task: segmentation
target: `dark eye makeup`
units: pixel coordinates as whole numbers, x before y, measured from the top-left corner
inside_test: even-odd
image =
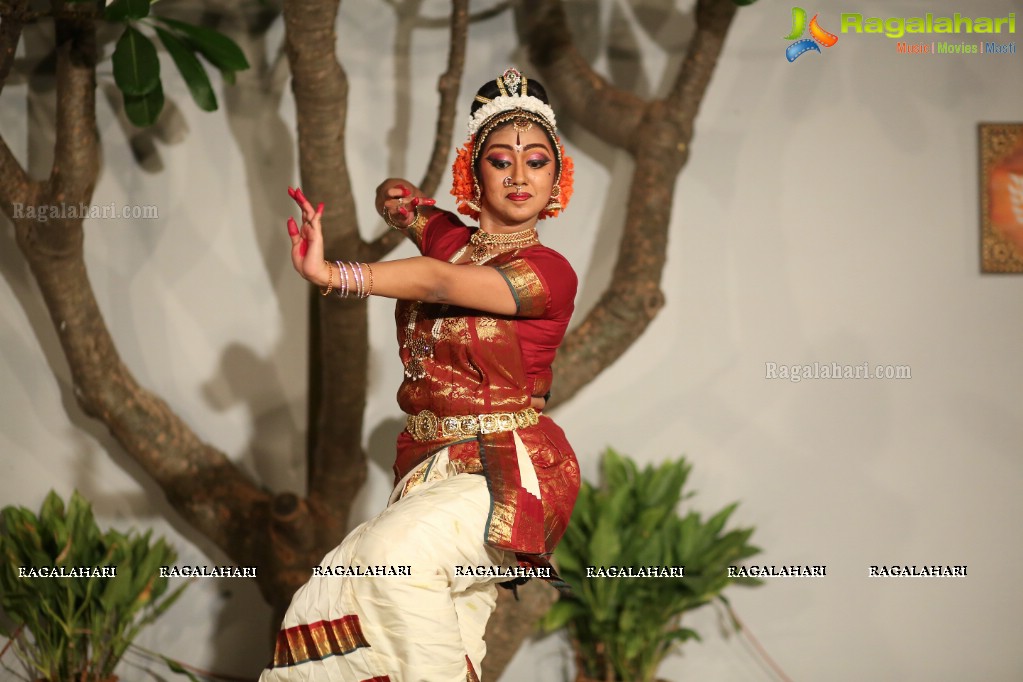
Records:
[[[550,159],[544,155],[537,155],[527,159],[526,164],[530,169],[540,169],[551,163]],[[496,156],[487,156],[486,161],[493,167],[499,170],[503,170],[511,166],[512,162],[507,158]]]
[[[502,157],[494,156],[486,156],[486,161],[491,164],[495,168],[501,170],[509,167],[512,163],[507,159]]]

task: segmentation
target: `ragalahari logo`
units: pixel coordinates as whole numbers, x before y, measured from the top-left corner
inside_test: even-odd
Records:
[[[833,47],[838,41],[838,36],[823,29],[818,23],[818,15],[815,14],[807,27],[807,13],[802,7],[792,7],[792,31],[783,39],[796,41],[787,47],[785,53],[787,59],[790,63],[803,54],[811,50],[821,53],[820,46]],[[808,29],[812,38],[799,39]]]

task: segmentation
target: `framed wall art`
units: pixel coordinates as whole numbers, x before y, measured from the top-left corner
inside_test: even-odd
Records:
[[[983,123],[979,125],[981,229],[981,271],[988,273],[1023,273],[1023,123]]]

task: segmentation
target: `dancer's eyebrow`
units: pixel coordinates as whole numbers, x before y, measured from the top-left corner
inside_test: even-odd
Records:
[[[532,143],[527,145],[522,149],[527,150],[535,148],[539,148],[549,152],[550,150],[546,144],[542,143]],[[513,146],[501,143],[495,143],[491,145],[490,144],[489,149],[499,148],[506,149],[513,151]]]

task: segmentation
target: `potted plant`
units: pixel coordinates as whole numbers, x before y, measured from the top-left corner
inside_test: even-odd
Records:
[[[683,458],[639,470],[633,461],[609,449],[602,460],[603,482],[598,488],[584,481],[569,526],[554,556],[560,574],[572,591],[562,595],[540,622],[546,632],[566,627],[577,659],[577,682],[603,681],[652,682],[663,659],[688,639],[699,639],[698,633],[681,625],[684,614],[716,600],[724,601],[722,591],[731,584],[757,585],[758,579],[728,577],[728,568],[761,551],[748,543],[754,528],[724,530],[737,502],[706,518],[692,508],[680,516],[678,504],[692,495],[682,493],[691,468]],[[610,577],[625,572],[632,572],[634,577]]]
[[[45,500],[38,516],[25,507],[6,506],[0,513],[0,608],[15,625],[7,644],[27,671],[30,680],[53,682],[115,682],[114,669],[141,628],[161,615],[179,596],[187,583],[167,594],[168,578],[160,576],[160,567],[173,564],[177,553],[160,538],[151,544],[149,532],[123,534],[115,530],[99,531],[89,504],[75,491],[66,507],[60,497],[52,490]]]

